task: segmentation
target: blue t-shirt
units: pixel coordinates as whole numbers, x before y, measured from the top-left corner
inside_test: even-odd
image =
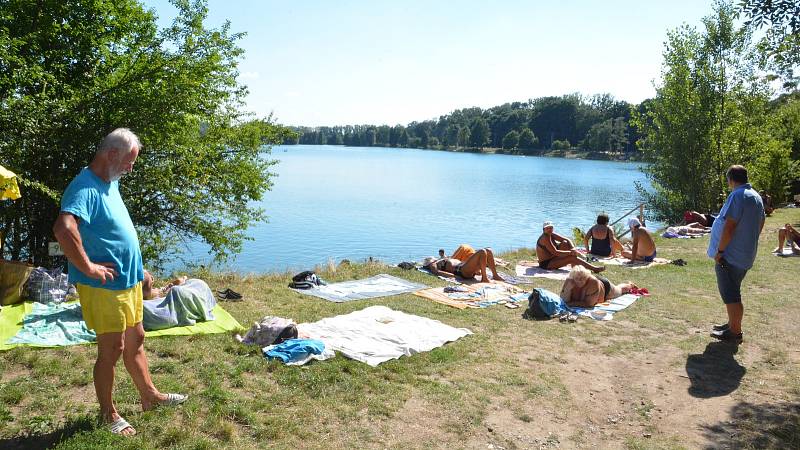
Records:
[[[724,259],[730,264],[741,269],[749,270],[752,266],[756,256],[759,236],[761,229],[762,222],[766,217],[761,197],[748,183],[739,186],[730,193],[718,217],[713,223],[707,255],[712,259],[716,256],[720,239],[727,219],[732,219],[737,223],[730,241],[723,254]]]
[[[127,209],[121,197],[117,181],[107,183],[96,175],[88,168],[84,168],[68,186],[62,197],[61,211],[72,214],[80,219],[78,228],[86,254],[93,263],[114,263],[118,276],[112,281],[107,281],[104,286],[100,280],[90,278],[77,269],[73,264],[69,263],[68,268],[70,282],[113,290],[124,290],[132,287],[144,279],[144,272],[138,237]]]

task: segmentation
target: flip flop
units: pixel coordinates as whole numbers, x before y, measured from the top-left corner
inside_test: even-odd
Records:
[[[109,424],[109,428],[110,432],[114,434],[123,435],[123,431],[129,428],[134,429],[124,418],[120,417],[120,418],[113,422]],[[134,432],[131,436],[136,434],[135,429]]]
[[[157,403],[156,406],[175,406],[179,405],[183,403],[188,399],[188,395],[177,394],[171,393],[167,393],[167,398],[163,401]]]

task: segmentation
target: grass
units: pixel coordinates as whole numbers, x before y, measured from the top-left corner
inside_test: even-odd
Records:
[[[91,377],[95,349],[91,345],[52,350],[17,348],[0,354],[0,448],[184,448],[466,448],[485,448],[491,443],[507,448],[547,447],[690,448],[719,444],[737,448],[792,447],[800,443],[800,364],[796,343],[798,298],[796,283],[800,258],[779,258],[769,255],[777,240],[774,230],[784,222],[800,222],[800,210],[778,210],[766,225],[756,264],[745,280],[746,341],[735,354],[716,354],[706,333],[711,323],[722,321],[725,313],[717,294],[713,270],[704,252],[708,239],[658,240],[660,256],[687,260],[687,267],[664,266],[643,270],[609,267],[607,275],[613,281],[633,280],[653,293],[605,324],[583,320],[573,325],[522,320],[521,311],[497,307],[480,310],[456,310],[409,295],[337,304],[294,293],[285,287],[291,274],[258,275],[202,274],[216,290],[227,286],[244,294],[245,302],[224,305],[245,326],[268,314],[291,318],[303,323],[380,304],[473,330],[475,334],[435,350],[372,367],[341,357],[299,368],[265,360],[258,349],[243,347],[227,335],[154,338],[145,342],[154,380],[163,391],[190,393],[190,399],[183,407],[142,413],[131,380],[119,364],[115,398],[120,411],[140,432],[130,440],[112,435],[96,424],[96,407]],[[690,370],[691,361],[700,354],[746,368],[744,374],[731,391],[699,398],[691,393],[690,383],[709,382]],[[388,273],[430,285],[442,284],[426,274],[369,263],[323,267],[321,275],[332,282]],[[509,261],[532,258],[530,249],[503,255]],[[558,292],[561,283],[545,279],[536,286]]]

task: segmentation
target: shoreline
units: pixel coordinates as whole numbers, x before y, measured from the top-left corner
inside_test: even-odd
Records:
[[[500,148],[459,148],[457,149],[437,147],[422,148],[414,147],[398,147],[380,145],[370,146],[350,146],[331,144],[280,144],[272,147],[318,146],[333,147],[368,148],[387,149],[400,149],[430,151],[436,151],[456,153],[466,153],[494,155],[524,156],[603,161],[620,162],[644,162],[641,152],[629,153],[618,153],[589,151],[580,149],[558,150],[539,149],[526,152],[517,149],[513,150],[507,150]]]

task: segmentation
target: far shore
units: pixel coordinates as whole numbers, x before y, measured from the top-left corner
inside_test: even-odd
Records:
[[[439,146],[425,148],[413,147],[396,147],[380,145],[373,146],[348,146],[355,148],[377,148],[400,149],[408,149],[432,151],[441,151],[457,153],[472,153],[505,155],[526,156],[549,157],[573,159],[609,161],[616,161],[623,162],[628,161],[637,162],[643,160],[641,152],[603,152],[591,151],[575,148],[565,150],[545,149],[528,150],[493,148],[495,147],[473,148],[468,147],[454,148],[446,148]],[[344,145],[332,144],[280,144],[283,146],[310,146],[321,145],[333,147],[345,147]]]

